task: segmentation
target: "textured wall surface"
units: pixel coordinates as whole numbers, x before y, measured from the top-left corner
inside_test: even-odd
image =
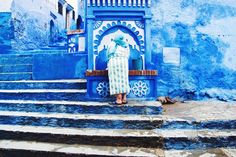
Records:
[[[68,79],[79,78],[83,78],[85,77],[85,73],[87,69],[87,55],[85,54],[37,54],[39,55],[34,55],[33,64],[33,79],[37,80],[58,79]]]
[[[236,1],[232,0],[223,1],[217,0],[178,0],[174,1],[170,0],[153,0],[152,13],[153,13],[152,30],[152,60],[156,66],[156,69],[159,70],[158,87],[158,94],[161,95],[182,96],[188,99],[201,99],[204,97],[213,97],[223,100],[236,99],[236,63],[235,59],[236,55],[236,48],[235,44],[236,40],[236,31],[234,28],[236,24]],[[163,47],[175,47],[180,48],[180,64],[168,64],[163,62]]]
[[[61,15],[57,14],[57,10],[50,5],[51,4],[46,4],[43,0],[43,2],[39,1],[21,0],[14,0],[12,6],[11,11],[12,9],[12,16],[15,29],[15,40],[13,40],[12,44],[13,48],[17,50],[20,49],[36,49],[42,47],[47,46],[50,44],[55,43],[66,38],[65,33],[63,36],[64,24],[64,19]],[[50,35],[50,23],[51,19],[53,22],[53,26],[51,30],[52,30]],[[54,19],[50,14],[50,10],[56,17],[56,19]],[[26,6],[25,3],[29,3]]]
[[[14,30],[14,36],[11,40],[4,38],[5,42],[9,42],[13,50],[13,53],[20,50],[28,50],[37,49],[48,46],[58,46],[65,45],[66,43],[65,17],[65,12],[63,16],[58,14],[56,4],[52,3],[52,1],[43,1],[21,0],[7,0],[6,3],[2,1],[0,3],[1,7],[0,14],[1,17],[0,22],[0,26],[4,28],[0,30],[1,36],[2,38],[2,33],[5,33],[6,27],[10,27],[6,23],[6,16],[4,10],[8,10],[11,14],[10,20]],[[70,23],[72,28],[75,26],[75,22],[71,19]],[[2,16],[5,16],[5,19],[2,19]],[[0,52],[4,53],[5,51]]]
[[[222,100],[236,100],[236,31],[235,27],[236,23],[236,0],[168,0],[152,0],[152,5],[151,9],[153,14],[151,26],[152,58],[153,68],[159,71],[157,91],[158,95],[168,95],[172,97],[179,96],[188,99],[193,99],[216,98]],[[37,12],[24,8],[25,0],[14,0],[15,4],[22,2],[22,7],[14,8],[14,13],[12,13],[15,35],[19,40],[12,42],[13,48],[29,49],[39,47],[44,43],[48,42],[44,37],[48,36],[48,21],[41,23],[38,19],[48,19],[47,15]],[[49,56],[48,61],[44,58],[40,57],[35,61],[35,71],[34,75],[35,79],[76,78],[82,78],[87,65],[86,55],[72,57],[58,56]],[[2,40],[11,38],[12,28],[11,23],[7,15],[0,19],[0,23],[8,23],[7,27],[1,25],[0,36],[0,45],[4,45],[8,48],[12,45],[8,42]],[[66,73],[60,72],[59,66],[61,62],[69,66]],[[84,9],[80,0],[78,8]],[[76,67],[84,67],[78,71],[76,75]],[[34,30],[39,32],[40,36],[35,35]],[[83,16],[84,10],[78,11]],[[163,53],[163,49],[171,51]],[[18,13],[21,8],[23,13]],[[43,59],[46,63],[42,64]],[[3,29],[8,31],[2,31]],[[49,71],[55,71],[52,73]]]
[[[11,13],[9,12],[0,12],[0,45],[1,51],[5,51],[8,52],[11,48],[11,39],[15,38],[14,37],[14,28],[12,24],[11,15]]]

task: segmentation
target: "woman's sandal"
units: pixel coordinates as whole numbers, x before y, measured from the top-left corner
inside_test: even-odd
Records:
[[[115,101],[111,102],[108,103],[111,105],[122,105],[124,103],[118,103]]]
[[[122,101],[122,104],[128,104],[128,101]]]

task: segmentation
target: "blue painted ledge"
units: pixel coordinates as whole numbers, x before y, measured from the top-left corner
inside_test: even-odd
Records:
[[[142,100],[155,100],[156,98],[156,91],[157,87],[156,83],[157,71],[155,70],[129,70],[130,93],[128,93],[128,98]],[[107,100],[105,99],[110,99],[111,97],[109,93],[109,86],[107,70],[95,70],[91,71],[87,71],[86,73],[87,81],[87,91],[88,99],[92,100],[96,100],[102,99]]]
[[[85,72],[87,69],[87,54],[69,54],[65,53],[67,54],[38,54],[33,56],[33,79],[36,80],[44,80],[63,79],[70,79],[81,78],[85,78]]]

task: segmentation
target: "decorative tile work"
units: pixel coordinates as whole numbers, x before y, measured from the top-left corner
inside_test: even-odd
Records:
[[[69,53],[73,53],[76,52],[76,38],[75,37],[71,37],[70,39],[69,37],[68,44],[68,51]]]
[[[146,96],[149,89],[147,83],[146,83],[142,81],[136,81],[133,85],[133,87],[131,87],[131,92],[136,96],[141,97]]]
[[[96,21],[94,25],[94,30],[97,29],[102,25],[103,21]]]
[[[130,93],[129,91],[128,96],[129,98],[146,99],[150,100],[155,99],[156,89],[156,81],[157,71],[153,70],[130,70],[129,73]],[[88,90],[88,94],[89,98],[93,99],[97,100],[96,99],[100,100],[100,98],[109,98],[109,83],[107,75],[107,70],[96,70],[92,71],[88,71],[86,72],[87,80],[87,88],[92,90]]]
[[[118,20],[114,21],[95,21],[94,29],[93,34],[94,42],[94,53],[98,53],[105,47],[107,47],[110,42],[114,37],[114,34],[117,33],[124,33],[126,38],[131,46],[136,48],[143,53],[144,53],[144,25],[142,21],[123,21]]]
[[[109,94],[110,89],[109,88],[109,83],[107,82],[102,82],[98,83],[98,84],[96,88],[98,94],[103,97],[107,97]]]

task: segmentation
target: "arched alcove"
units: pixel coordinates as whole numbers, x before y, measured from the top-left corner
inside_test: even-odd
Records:
[[[139,32],[140,31],[136,31],[136,28],[131,26],[130,24],[126,24],[126,22],[120,23],[122,22],[117,22],[117,25],[114,21],[112,24],[108,23],[107,26],[103,26],[98,32],[100,32],[95,36],[94,45],[94,54],[95,58],[94,63],[96,71],[97,70],[105,70],[106,68],[106,64],[107,60],[106,55],[107,48],[109,44],[114,38],[115,34],[123,34],[126,41],[128,42],[130,49],[129,69],[131,70],[136,68],[133,65],[133,61],[131,60],[135,60],[140,59],[143,64],[142,65],[142,70],[144,67],[144,60],[145,62],[143,49],[144,49],[142,37]]]

